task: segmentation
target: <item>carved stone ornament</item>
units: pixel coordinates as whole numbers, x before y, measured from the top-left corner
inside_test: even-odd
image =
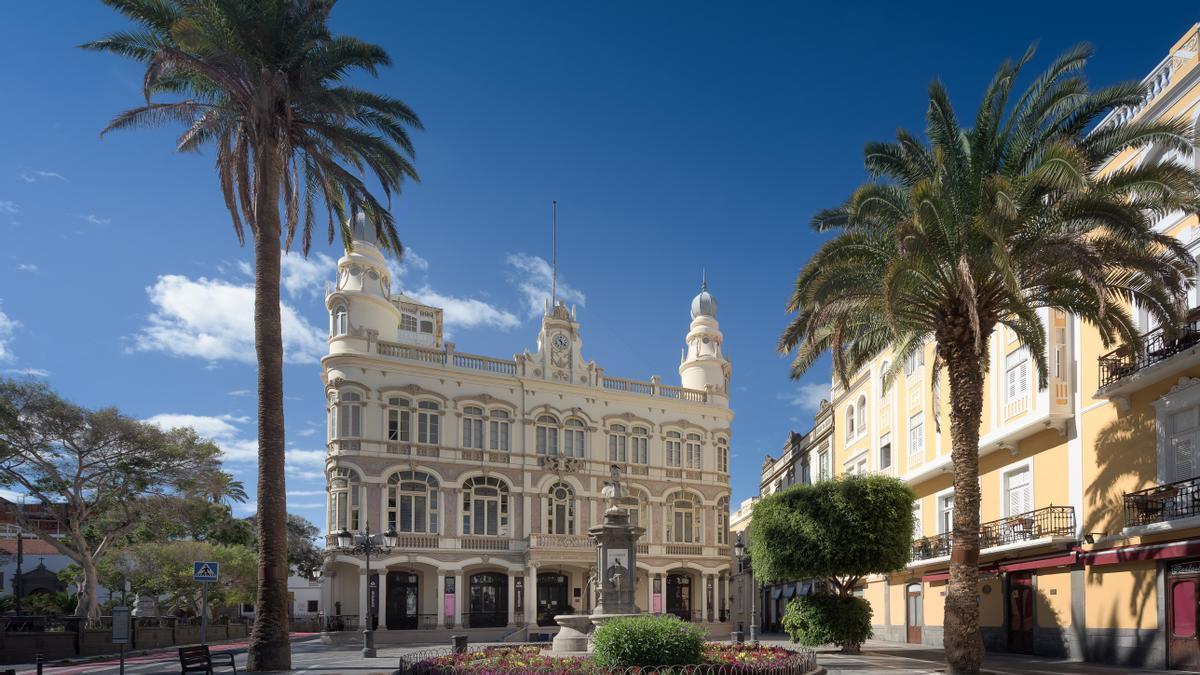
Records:
[[[1192,378],[1185,376],[1180,378],[1176,384],[1167,392],[1167,395],[1171,395],[1200,384],[1200,378]]]
[[[539,457],[539,462],[542,468],[559,473],[574,473],[582,470],[582,463],[579,458],[554,455],[548,456],[544,455]]]

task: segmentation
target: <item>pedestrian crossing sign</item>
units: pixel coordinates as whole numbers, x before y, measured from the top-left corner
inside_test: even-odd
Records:
[[[219,573],[219,563],[215,562],[195,561],[194,565],[193,577],[194,581],[209,582],[217,581]]]

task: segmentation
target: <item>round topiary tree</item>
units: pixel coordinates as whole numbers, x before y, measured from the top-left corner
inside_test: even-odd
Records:
[[[649,667],[698,664],[703,660],[704,635],[701,629],[676,617],[668,616],[634,616],[611,619],[597,628],[593,635],[593,663],[602,668]]]
[[[857,597],[826,594],[800,596],[789,603],[782,619],[783,628],[793,640],[804,646],[813,647],[828,644],[838,644],[846,651],[853,652],[872,635],[872,612],[869,602]]]
[[[846,652],[855,653],[870,634],[870,605],[861,599],[848,600],[866,575],[887,573],[902,569],[910,559],[915,492],[901,480],[884,476],[846,476],[809,485],[798,485],[762,498],[753,508],[750,529],[751,566],[756,580],[765,583],[810,579],[824,580],[835,600],[815,600],[801,605],[793,625],[805,627],[798,632],[788,631],[794,640],[810,646],[835,643]],[[819,634],[824,639],[813,642]]]

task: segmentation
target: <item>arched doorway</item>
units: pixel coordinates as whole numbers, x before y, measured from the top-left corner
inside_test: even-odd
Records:
[[[1167,578],[1168,620],[1169,639],[1168,646],[1168,667],[1175,669],[1194,670],[1200,667],[1200,638],[1197,628],[1198,607],[1200,607],[1200,561],[1192,561],[1173,565],[1169,570]]]
[[[496,571],[471,575],[469,582],[468,611],[466,627],[470,628],[483,627],[499,627],[507,625],[507,576]]]
[[[388,629],[397,630],[410,630],[418,628],[419,622],[419,578],[415,573],[400,571],[389,571],[387,575],[386,602],[386,625]]]
[[[1034,591],[1032,574],[1027,572],[1010,575],[1009,580],[1008,615],[1008,651],[1016,653],[1033,654],[1034,612]]]
[[[555,626],[554,616],[562,614],[572,613],[569,608],[568,597],[569,579],[567,575],[555,572],[549,573],[538,573],[537,578],[537,625],[542,626]]]
[[[686,621],[691,621],[692,593],[691,578],[683,574],[667,574],[667,593],[666,612],[677,616]]]
[[[907,585],[905,594],[906,602],[906,642],[913,644],[922,644],[923,609],[922,594],[922,586],[919,582]]]

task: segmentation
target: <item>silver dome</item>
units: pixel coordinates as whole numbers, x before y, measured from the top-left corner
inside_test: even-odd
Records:
[[[693,300],[691,306],[691,317],[694,319],[700,316],[707,316],[715,319],[717,316],[718,304],[714,297],[705,289],[700,292]]]

